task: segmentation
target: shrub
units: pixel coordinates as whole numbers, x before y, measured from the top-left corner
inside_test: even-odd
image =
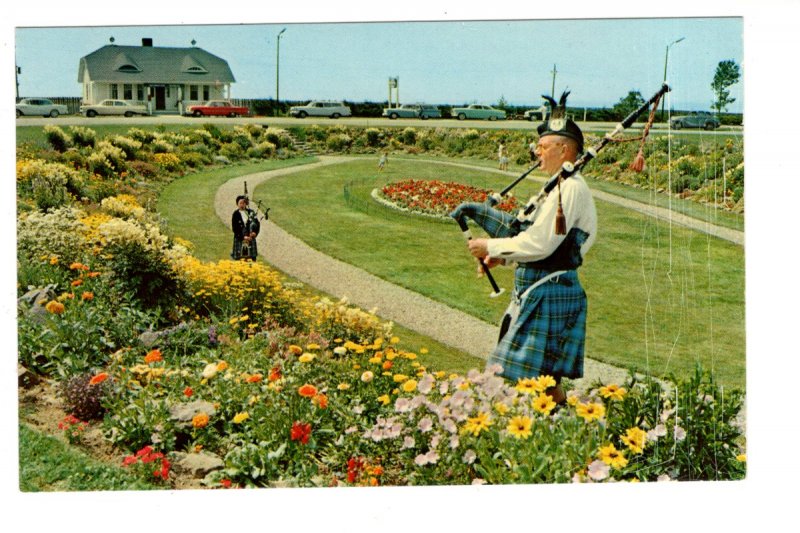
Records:
[[[175,153],[155,153],[152,160],[161,168],[169,172],[180,171],[183,167],[181,160]]]
[[[146,145],[152,142],[157,136],[156,132],[148,130],[143,130],[139,128],[132,128],[128,130],[128,137],[138,142],[142,143],[142,145]]]
[[[255,146],[251,148],[247,151],[247,156],[254,158],[268,158],[273,157],[276,151],[276,148],[274,144],[268,141],[264,141],[259,143]]]
[[[219,154],[230,159],[236,160],[237,159],[242,159],[245,155],[245,150],[239,143],[229,142],[222,145],[219,151]]]
[[[72,142],[68,134],[63,131],[60,127],[51,125],[44,125],[43,131],[48,142],[53,148],[55,150],[59,152],[65,152],[70,146]]]
[[[103,152],[92,152],[87,158],[87,164],[89,171],[102,177],[107,178],[112,177],[115,173],[116,170],[111,160]]]
[[[142,142],[131,138],[119,135],[116,135],[109,138],[108,141],[110,144],[124,152],[125,159],[130,160],[134,159],[138,151],[142,149]]]
[[[116,172],[122,172],[125,168],[125,162],[128,156],[125,151],[106,140],[102,140],[97,143],[96,148],[110,163],[113,168]]]
[[[148,162],[139,160],[134,160],[129,163],[128,167],[131,172],[144,178],[152,178],[156,177],[159,173],[158,168],[154,165]]]
[[[84,373],[69,378],[61,384],[60,394],[64,403],[65,411],[73,415],[79,419],[87,421],[101,419],[106,411],[104,404],[110,391],[109,384],[103,374]]]
[[[327,148],[333,151],[343,151],[347,149],[352,142],[352,138],[348,135],[343,133],[338,133],[332,135],[328,137],[326,144]]]
[[[367,145],[373,147],[379,146],[379,142],[381,137],[381,131],[375,128],[367,128],[365,131]]]
[[[50,163],[40,160],[27,160],[16,163],[18,191],[22,195],[29,195],[39,209],[44,210],[61,207],[69,203],[72,199],[71,190],[75,193],[80,193],[82,184],[81,176],[77,171],[65,165],[58,163]]]
[[[402,132],[400,137],[403,143],[407,145],[415,145],[417,137],[417,133],[415,129],[410,127],[406,127]]]
[[[20,260],[35,261],[40,261],[44,258],[59,263],[68,265],[79,260],[83,255],[88,246],[84,238],[87,227],[82,223],[81,218],[86,215],[83,211],[68,207],[63,207],[46,213],[34,212],[21,215],[17,222],[17,234],[18,252]]]
[[[95,131],[89,128],[78,126],[70,126],[69,129],[73,144],[82,147],[88,147],[93,148],[95,145],[97,140],[97,136]]]

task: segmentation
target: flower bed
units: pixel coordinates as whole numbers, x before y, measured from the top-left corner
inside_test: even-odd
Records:
[[[491,191],[460,183],[435,180],[424,180],[406,179],[385,185],[382,189],[374,191],[374,196],[384,203],[395,208],[420,214],[441,217],[445,217],[463,202],[485,202]],[[495,207],[505,211],[513,211],[516,207],[516,198],[509,197]]]

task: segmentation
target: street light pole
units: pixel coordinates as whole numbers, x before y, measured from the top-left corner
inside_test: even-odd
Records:
[[[682,37],[672,42],[666,46],[665,58],[664,73],[663,83],[667,83],[667,69],[669,53],[670,48],[674,45],[684,40],[686,38]],[[664,112],[665,98],[662,102],[662,111],[661,109],[662,122],[664,119]]]
[[[287,30],[284,28],[277,34],[276,59],[276,110],[275,112],[277,116],[280,112],[279,82],[280,60],[280,41],[282,34]]]

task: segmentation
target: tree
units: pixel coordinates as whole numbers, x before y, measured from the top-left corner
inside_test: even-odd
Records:
[[[507,102],[503,95],[501,95],[496,105],[497,108],[503,110],[507,110]]]
[[[615,120],[622,120],[645,103],[645,101],[639,90],[631,90],[625,97],[621,98],[619,102],[613,106],[611,110]]]
[[[719,113],[727,109],[727,105],[735,101],[735,98],[730,97],[730,91],[727,89],[738,82],[740,78],[740,71],[739,67],[734,60],[723,60],[718,64],[711,86],[716,98],[711,107]]]

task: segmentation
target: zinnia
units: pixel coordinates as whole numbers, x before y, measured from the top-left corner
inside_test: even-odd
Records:
[[[147,353],[144,360],[148,364],[161,361],[163,360],[162,354],[159,349],[154,349]]]
[[[299,362],[304,363],[308,363],[314,360],[315,359],[315,355],[307,352],[305,353],[298,358]]]
[[[109,377],[108,373],[104,372],[101,372],[92,377],[89,382],[92,385],[96,385],[101,383],[105,381]]]
[[[302,423],[297,421],[293,423],[290,432],[290,439],[293,441],[299,441],[303,444],[307,444],[310,437],[311,431],[311,423]]]
[[[298,392],[301,396],[309,398],[313,398],[317,393],[317,388],[309,384],[305,384],[298,388]]]
[[[197,414],[193,417],[192,422],[193,427],[198,428],[202,428],[208,425],[210,419],[208,414],[202,412]]]

